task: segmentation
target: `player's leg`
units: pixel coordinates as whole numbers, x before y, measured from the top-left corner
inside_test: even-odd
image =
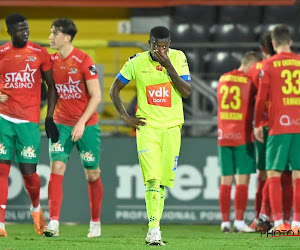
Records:
[[[6,160],[0,160],[0,191],[1,189],[0,196],[0,237],[7,237],[7,233],[5,229],[5,215],[7,203],[8,191],[8,181],[10,169],[10,161]]]
[[[256,192],[255,201],[255,217],[256,221],[258,219],[261,208],[262,200],[262,191],[265,184],[267,175],[266,176],[266,171],[262,170],[260,170],[258,176],[258,183]]]
[[[294,184],[293,195],[293,199],[294,213],[292,225],[292,230],[293,230],[295,234],[299,234],[300,226],[300,160],[299,156],[300,140],[300,134],[293,134],[292,137],[293,137],[291,145],[289,152],[290,167],[292,171],[292,175]]]
[[[293,177],[294,187],[293,198],[294,214],[292,223],[291,227],[295,234],[299,234],[300,228],[300,188],[300,170],[293,170]]]
[[[268,136],[268,127],[264,127],[263,129],[264,135],[264,143],[262,143],[256,140],[255,142],[256,154],[256,166],[259,171],[258,179],[258,183],[256,192],[255,201],[255,218],[253,222],[249,227],[254,229],[258,221],[259,215],[261,209],[262,199],[262,191],[265,184],[267,178],[266,169],[266,159],[265,161],[266,155],[266,143]]]
[[[103,194],[103,188],[101,179],[100,174],[99,164],[100,160],[99,158],[100,154],[100,130],[98,125],[91,126],[86,126],[84,133],[82,137],[76,144],[76,146],[79,152],[81,161],[85,169],[86,178],[88,182],[88,189],[90,204],[90,209],[91,217],[89,231],[87,237],[97,237],[101,236],[101,226],[100,219],[102,202]]]
[[[219,191],[219,201],[220,209],[222,217],[221,231],[224,232],[230,232],[231,225],[230,222],[230,217],[231,197],[231,188],[233,183],[234,177],[233,175],[229,175],[225,176],[221,176],[221,183]]]
[[[271,210],[269,196],[269,189],[268,180],[267,180],[263,188],[262,195],[262,203],[260,212],[258,220],[256,224],[256,228],[260,231],[265,230],[263,231],[267,231],[270,230],[272,226],[271,227],[270,220]]]
[[[237,232],[253,232],[254,230],[249,228],[245,223],[244,218],[244,214],[247,206],[248,198],[248,188],[250,177],[250,175],[242,174],[240,175],[236,175],[235,177],[236,181],[235,194],[234,202],[235,210],[234,231]]]
[[[160,212],[159,221],[161,220],[163,213],[165,201],[165,186],[172,188],[174,185],[177,169],[181,144],[181,126],[176,126],[178,127],[170,128],[160,132],[161,134],[161,143],[160,145],[162,149],[161,152],[161,164],[162,168],[161,177],[162,177],[160,187]]]
[[[59,236],[59,222],[61,205],[63,197],[63,182],[64,174],[66,170],[66,163],[61,161],[55,161],[51,163],[50,170],[50,176],[48,188],[48,201],[49,207],[50,221],[49,223],[43,232],[43,233],[46,237]]]
[[[236,175],[235,200],[234,205],[235,203],[235,212],[234,231],[239,232],[254,232],[255,230],[248,227],[244,221],[244,214],[247,206],[248,198],[248,187],[250,178],[250,174],[254,173],[256,172],[255,161],[255,151],[253,143],[250,143],[235,147],[234,148],[234,160],[236,167]]]
[[[39,235],[42,235],[46,225],[46,222],[43,213],[43,211],[40,205],[40,191],[41,183],[40,178],[36,172],[36,164],[28,163],[19,163],[21,173],[22,173],[23,178],[25,187],[29,195],[31,202],[31,204],[30,211],[33,219],[35,230]]]
[[[165,186],[161,185],[160,185],[160,215],[159,220],[161,220],[164,208],[165,198]]]
[[[287,230],[288,230],[291,228],[290,223],[291,215],[293,204],[293,191],[292,176],[292,172],[288,170],[285,171],[283,172],[281,177],[282,189],[283,215],[284,223]],[[287,170],[288,169],[289,166],[287,166]]]
[[[267,143],[266,161],[267,165],[266,164],[268,182],[269,190],[269,196],[272,213],[274,220],[274,227],[270,230],[285,230],[285,227],[283,223],[282,212],[282,201],[281,178],[281,174],[285,169],[288,161],[290,146],[292,138],[291,134],[281,134],[277,135],[273,135],[269,136]]]
[[[233,183],[235,171],[235,168],[233,154],[233,147],[229,147],[219,146],[218,149],[219,160],[221,168],[221,184],[219,190],[219,201],[220,211],[222,216],[221,231],[224,232],[230,232],[231,225],[230,222],[231,192],[231,188]]]
[[[90,209],[91,217],[89,231],[87,237],[97,237],[101,236],[101,219],[100,221],[102,203],[103,195],[103,188],[101,179],[100,174],[100,169],[98,168],[93,170],[89,169],[90,170],[85,169],[86,176],[88,183],[88,189],[90,204]]]
[[[15,124],[16,136],[16,160],[19,164],[20,170],[22,174],[24,181],[25,187],[27,191],[31,201],[31,207],[30,209],[34,224],[35,230],[41,236],[46,224],[44,217],[43,212],[40,205],[40,191],[41,183],[40,178],[36,172],[36,167],[38,163],[39,159],[40,145],[41,138],[39,125],[35,123],[25,123]]]
[[[270,211],[271,211],[269,199],[269,189],[267,185],[266,159],[266,144],[268,137],[268,127],[263,127],[264,137],[264,144],[256,140],[257,158],[257,167],[260,171],[258,182],[258,184],[255,201],[255,226],[257,230],[264,230],[266,231],[270,229]],[[248,227],[252,228],[252,224]]]
[[[162,175],[163,171],[162,158],[161,135],[161,131],[152,128],[148,126],[146,126],[137,131],[137,147],[139,160],[143,176],[144,182],[146,186],[145,195],[146,208],[148,217],[148,232],[150,235],[149,240],[147,236],[146,239],[147,243],[152,244],[161,244],[160,220],[160,186],[162,183]]]
[[[0,117],[0,237],[6,237],[7,233],[5,229],[5,215],[7,203],[8,194],[9,176],[11,161],[15,145],[14,140],[15,135],[14,124]]]
[[[160,185],[160,210],[159,221],[161,220],[164,208],[165,198],[165,186]],[[145,239],[146,243],[150,243],[149,242],[151,238],[151,232],[149,229],[147,235]]]
[[[59,124],[56,124],[60,134],[58,142],[54,143],[49,139],[49,156],[51,165],[50,166],[50,176],[48,188],[48,201],[49,207],[50,221],[43,233],[46,237],[59,236],[59,222],[61,205],[63,197],[63,182],[64,174],[66,170],[67,163],[74,144],[71,140],[71,135],[72,127]]]

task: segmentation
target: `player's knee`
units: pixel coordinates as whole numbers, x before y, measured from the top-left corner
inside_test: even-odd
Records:
[[[223,185],[232,186],[234,178],[234,176],[232,175],[228,175],[230,176],[221,176],[221,184]]]
[[[277,177],[281,177],[282,171],[272,170],[268,170],[267,172],[267,176],[268,178]]]
[[[249,185],[250,177],[250,175],[246,174],[242,174],[244,175],[236,175],[236,184],[239,185]]]
[[[66,164],[65,164],[62,162],[56,161],[52,163],[51,166],[51,173],[62,175],[64,175],[66,168]]]
[[[292,173],[293,180],[300,178],[300,170],[293,170]]]
[[[261,172],[260,170],[260,180],[265,181],[267,179],[267,175],[266,171],[262,170]]]
[[[31,175],[35,173],[36,171],[36,164],[30,163],[20,163],[19,165],[21,173],[23,174],[21,175]]]
[[[146,181],[146,186],[150,188],[159,188],[160,186],[160,180],[156,179],[151,179]]]
[[[86,177],[87,181],[93,181],[97,180],[100,176],[100,170],[98,169],[94,170],[85,170]]]

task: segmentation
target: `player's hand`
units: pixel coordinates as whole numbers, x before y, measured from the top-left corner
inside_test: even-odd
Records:
[[[0,93],[0,103],[3,103],[7,101],[8,100],[8,96],[4,94],[1,93],[1,90]]]
[[[47,117],[45,121],[45,128],[48,140],[50,137],[53,144],[54,143],[58,142],[59,138],[59,132],[56,125],[53,120],[53,117]]]
[[[78,141],[82,136],[84,132],[85,128],[85,124],[83,123],[78,122],[73,128],[72,133],[71,131],[72,139],[70,139],[74,142]]]
[[[138,117],[140,118],[136,117],[126,116],[128,117],[123,118],[124,122],[129,126],[133,127],[139,130],[140,129],[139,126],[144,126],[148,123],[146,123],[146,118]]]
[[[261,126],[259,127],[254,128],[254,134],[256,139],[262,143],[264,143],[263,127]]]
[[[168,55],[165,54],[158,50],[154,50],[152,51],[153,55],[158,62],[164,67],[167,68],[171,63],[170,59],[169,59]]]

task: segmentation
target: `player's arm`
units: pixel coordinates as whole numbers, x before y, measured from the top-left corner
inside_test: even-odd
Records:
[[[162,66],[166,68],[169,74],[169,75],[172,80],[173,84],[177,90],[178,90],[182,97],[187,98],[191,93],[191,87],[190,83],[184,80],[179,76],[167,55],[162,53],[158,50],[154,50],[153,53],[156,59]]]
[[[110,96],[115,107],[120,115],[120,116],[128,126],[134,127],[139,130],[139,126],[144,126],[146,125],[145,118],[141,118],[133,117],[129,116],[123,105],[120,95],[120,91],[127,85],[121,81],[118,77],[120,77],[123,79],[121,75],[119,74],[114,81],[110,89]]]
[[[47,96],[47,114],[45,122],[45,128],[47,135],[47,137],[51,139],[53,143],[57,142],[59,138],[59,132],[53,120],[53,115],[58,96],[55,86],[55,82],[54,82],[52,69],[51,69],[47,71],[42,71],[43,79],[45,80],[48,87]]]
[[[263,133],[263,128],[262,123],[266,120],[265,113],[265,105],[269,95],[269,79],[268,72],[262,69],[261,73],[261,77],[260,79],[258,91],[255,104],[255,126],[254,133],[257,140],[261,142],[264,142]]]
[[[47,112],[47,117],[53,117],[53,115],[54,111],[58,96],[55,86],[55,82],[54,82],[52,69],[47,71],[42,71],[43,77],[44,81],[45,80],[48,87],[47,98],[48,107]]]
[[[72,137],[72,141],[76,142],[77,141],[81,138],[84,132],[86,123],[97,110],[98,106],[101,101],[101,93],[99,81],[98,79],[89,79],[91,80],[86,80],[86,83],[89,95],[90,95],[90,99],[85,110],[80,118],[74,127],[71,133]]]

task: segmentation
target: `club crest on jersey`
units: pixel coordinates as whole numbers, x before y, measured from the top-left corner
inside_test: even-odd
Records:
[[[86,152],[82,151],[80,154],[81,159],[87,162],[91,162],[95,161],[95,158],[91,152]]]
[[[0,143],[0,156],[2,154],[3,155],[7,154],[7,150],[5,148],[4,143]]]
[[[5,87],[6,89],[13,88],[19,89],[20,88],[29,88],[29,89],[33,87],[33,83],[35,83],[34,74],[37,70],[38,69],[31,69],[29,64],[27,63],[25,68],[24,70],[20,70],[17,72],[13,72],[5,73]]]
[[[171,107],[171,83],[164,83],[162,84],[152,85],[146,86],[146,91],[148,104],[158,106],[167,107]]]
[[[38,59],[34,56],[27,56],[27,59],[24,61],[35,61]]]
[[[78,72],[77,68],[70,68],[70,72],[69,70],[68,74],[76,74]]]
[[[93,65],[89,67],[90,73],[92,75],[98,74],[97,73],[97,71],[95,65]]]
[[[26,149],[25,145],[23,149],[21,152],[21,156],[22,156],[27,159],[29,159],[36,158],[37,156],[34,149],[33,150],[33,146],[28,146]]]
[[[64,151],[64,147],[62,147],[62,144],[61,146],[60,141],[57,142],[52,144],[50,148],[50,151],[53,152],[63,152]]]
[[[163,71],[163,66],[159,65],[157,67],[156,65],[156,70],[161,71]]]

